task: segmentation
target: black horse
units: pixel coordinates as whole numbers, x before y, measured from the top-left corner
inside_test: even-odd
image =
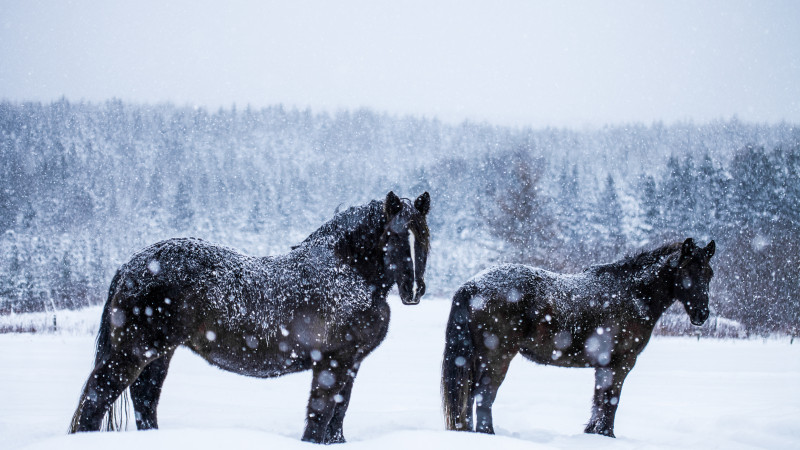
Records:
[[[171,357],[178,346],[183,344],[215,366],[240,374],[266,378],[311,369],[313,375],[303,440],[320,443],[344,442],[342,427],[356,373],[362,360],[382,342],[387,332],[390,314],[386,295],[396,283],[403,304],[417,304],[425,291],[424,276],[429,245],[429,232],[426,220],[431,198],[426,191],[412,203],[390,192],[384,201],[375,201],[337,214],[286,255],[257,258],[197,239],[174,239],[157,243],[137,253],[119,269],[112,280],[98,335],[95,366],[86,383],[69,432],[100,430],[108,412],[108,428],[113,429],[114,402],[129,386],[138,430],[157,428],[157,404]]]
[[[584,431],[613,437],[614,420],[624,380],[649,340],[655,324],[666,309],[676,301],[681,302],[694,325],[701,325],[708,319],[708,285],[713,274],[709,261],[715,250],[714,240],[704,248],[698,247],[691,238],[682,243],[675,243],[611,264],[592,267],[581,273],[564,275],[522,265],[502,265],[488,269],[461,286],[454,295],[447,328],[442,373],[442,393],[446,427],[451,430],[473,430],[472,407],[476,405],[476,432],[493,433],[491,408],[512,359],[518,352],[534,362],[565,367],[591,367],[595,369],[595,386],[592,415]]]

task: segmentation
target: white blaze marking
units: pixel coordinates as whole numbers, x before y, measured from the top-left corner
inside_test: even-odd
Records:
[[[416,275],[415,260],[415,236],[413,231],[409,230],[409,236],[408,236],[410,248],[410,255],[412,264],[413,278],[413,283],[412,300],[416,297],[417,289]]]

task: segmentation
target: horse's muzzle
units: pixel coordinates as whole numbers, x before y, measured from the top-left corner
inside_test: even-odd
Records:
[[[708,319],[710,314],[708,310],[707,310],[699,314],[690,316],[690,321],[693,325],[698,326],[702,326]]]
[[[421,298],[425,292],[425,284],[422,280],[418,280],[416,292],[412,292],[413,288],[408,290],[405,295],[402,289],[400,295],[402,303],[406,305],[416,305],[420,303]]]
[[[417,295],[413,296],[410,295],[406,296],[401,295],[401,300],[404,305],[416,305],[420,303],[420,300],[422,296],[422,294],[418,292]]]

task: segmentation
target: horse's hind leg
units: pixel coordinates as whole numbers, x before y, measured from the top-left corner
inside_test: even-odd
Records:
[[[163,356],[155,360],[145,367],[130,387],[131,398],[134,407],[136,424],[138,430],[158,429],[157,416],[157,408],[163,384],[166,377],[170,361],[175,351],[169,351]]]
[[[476,423],[476,431],[490,434],[494,434],[492,414],[492,407],[499,388],[507,373],[511,361],[517,351],[501,348],[487,349],[478,352],[477,366],[477,376],[474,381],[475,385],[473,393],[475,403]]]
[[[129,358],[120,353],[115,353],[100,361],[90,375],[85,386],[69,432],[100,431],[105,414],[109,411],[116,400],[133,381],[142,369],[137,360]]]

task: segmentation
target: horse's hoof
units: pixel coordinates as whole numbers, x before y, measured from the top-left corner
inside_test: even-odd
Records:
[[[326,445],[331,444],[337,444],[346,443],[346,441],[344,437],[340,435],[326,440],[325,443]]]
[[[584,432],[588,434],[596,434],[613,438],[615,437],[613,430],[605,429],[601,427],[594,425],[587,425]]]
[[[318,444],[323,444],[326,443],[322,440],[315,437],[313,437],[303,436],[301,440],[305,442],[313,443]]]

